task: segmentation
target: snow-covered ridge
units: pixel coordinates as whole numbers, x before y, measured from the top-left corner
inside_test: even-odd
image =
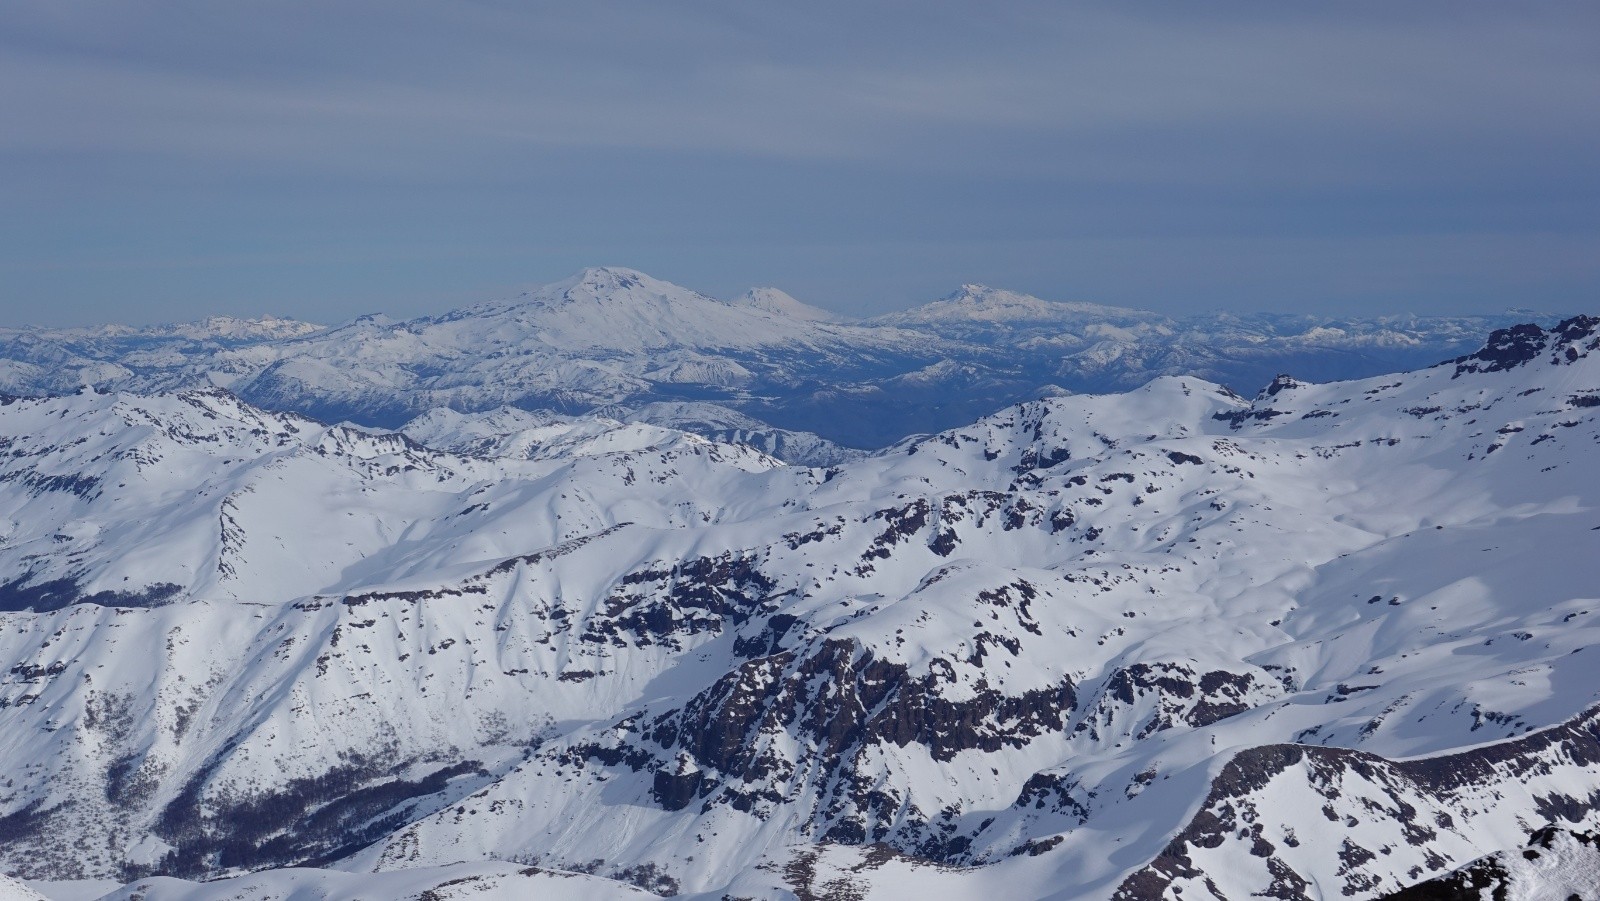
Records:
[[[304,336],[321,330],[324,326],[308,322],[268,315],[252,318],[213,316],[194,322],[135,327],[113,324],[77,329],[0,328],[0,333],[9,337],[31,335],[44,339],[148,339],[179,338],[197,341],[215,340],[224,341],[274,340]]]
[[[662,403],[631,409],[619,406],[601,408],[582,416],[527,411],[510,407],[476,413],[462,413],[445,408],[434,409],[403,426],[401,432],[429,446],[461,453],[495,457],[557,456],[572,453],[574,442],[587,440],[587,436],[603,436],[608,444],[627,439],[637,445],[653,443],[670,444],[698,438],[714,442],[745,447],[790,464],[808,466],[829,466],[866,457],[866,452],[840,446],[810,433],[780,430],[731,409],[707,403]]]
[[[1480,350],[1424,370],[1334,384],[1279,377],[1249,399],[1196,377],[1161,377],[1130,393],[1038,399],[829,468],[786,466],[755,450],[617,418],[433,412],[400,436],[263,411],[219,390],[153,396],[92,393],[0,404],[0,791],[0,870],[32,878],[117,877],[152,901],[223,890],[160,881],[298,864],[331,872],[251,876],[225,890],[285,894],[292,883],[338,898],[354,873],[395,874],[489,859],[597,877],[584,891],[626,883],[657,895],[1090,898],[1374,898],[1460,867],[1547,824],[1593,831],[1600,788],[1596,673],[1600,604],[1589,569],[1600,521],[1600,320],[1577,317],[1554,327],[1497,331]]]
[[[991,325],[1007,324],[1018,325],[1043,324],[1124,327],[1143,325],[1169,325],[1171,320],[1157,313],[1081,302],[1051,302],[1021,293],[968,283],[946,297],[908,310],[877,317],[872,321],[901,326],[932,325],[951,327],[981,323]]]
[[[777,288],[767,287],[757,287],[741,294],[728,301],[729,305],[747,307],[802,320],[830,322],[845,319],[841,315],[802,302]]]

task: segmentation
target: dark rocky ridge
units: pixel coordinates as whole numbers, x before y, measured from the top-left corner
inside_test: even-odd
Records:
[[[1455,376],[1475,372],[1504,372],[1529,363],[1549,351],[1551,363],[1570,364],[1600,347],[1600,317],[1581,315],[1566,319],[1548,330],[1530,322],[1495,330],[1479,350],[1446,362],[1455,365]]]
[[[1459,753],[1397,762],[1357,750],[1299,745],[1267,745],[1240,752],[1225,766],[1196,815],[1150,865],[1127,878],[1118,889],[1114,901],[1147,901],[1179,897],[1171,891],[1175,880],[1207,880],[1206,868],[1195,860],[1196,852],[1238,842],[1252,843],[1251,854],[1264,859],[1274,879],[1261,890],[1268,898],[1302,898],[1309,881],[1278,855],[1273,843],[1264,837],[1268,827],[1283,823],[1287,812],[1256,804],[1252,797],[1302,763],[1307,786],[1326,801],[1325,816],[1336,825],[1351,800],[1340,792],[1348,776],[1378,786],[1377,806],[1364,814],[1399,823],[1407,842],[1421,847],[1468,816],[1457,800],[1472,789],[1492,790],[1497,783],[1522,780],[1548,770],[1556,762],[1582,767],[1600,767],[1600,707],[1595,707],[1554,728]],[[1600,809],[1599,791],[1581,797],[1554,792],[1539,799],[1533,814],[1550,823],[1576,823]],[[1362,864],[1373,859],[1374,851],[1346,839],[1341,854],[1348,859],[1341,891],[1350,896],[1397,888],[1362,872]],[[1432,852],[1424,855],[1428,866],[1415,868],[1412,879],[1450,868],[1451,861]],[[1424,816],[1406,797],[1427,798],[1438,807],[1432,816]],[[1361,820],[1350,815],[1343,821],[1353,831]]]
[[[1564,840],[1590,850],[1592,854],[1589,864],[1591,874],[1600,874],[1600,837],[1590,833],[1574,832],[1548,826],[1534,832],[1523,849],[1487,856],[1449,874],[1437,877],[1384,896],[1378,901],[1482,901],[1486,897],[1499,901],[1506,901],[1513,877],[1505,859],[1512,855],[1527,861],[1537,861]],[[1582,887],[1588,891],[1565,896],[1552,894],[1551,901],[1592,901],[1600,897],[1600,881]]]

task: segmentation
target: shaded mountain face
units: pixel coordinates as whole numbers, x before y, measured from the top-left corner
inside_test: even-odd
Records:
[[[9,330],[0,332],[0,390],[15,394],[69,393],[83,385],[141,393],[220,385],[260,407],[393,429],[438,406],[475,413],[509,406],[571,415],[617,406],[635,409],[654,404],[712,404],[755,418],[766,429],[810,434],[850,448],[879,448],[908,436],[955,427],[1011,403],[1073,391],[1129,391],[1160,375],[1191,375],[1246,391],[1287,370],[1314,381],[1359,377],[1427,365],[1471,350],[1489,330],[1518,321],[1507,317],[1328,319],[1287,315],[1206,315],[1182,319],[1095,304],[1057,303],[973,284],[923,307],[860,322],[848,322],[767,287],[724,302],[625,268],[596,268],[509,300],[401,322],[374,315],[329,330],[281,320],[224,320],[152,330]]]
[[[535,879],[519,871],[429,870],[492,858],[541,872],[575,872],[573,891],[761,897],[1373,898],[1448,872],[1550,823],[1591,831],[1600,817],[1600,696],[1595,679],[1600,607],[1589,564],[1600,536],[1600,320],[1499,330],[1479,350],[1425,370],[1328,385],[1278,377],[1249,400],[1201,378],[1161,378],[1127,394],[1039,399],[827,469],[790,466],[758,451],[647,423],[502,411],[484,416],[431,413],[397,435],[263,411],[222,390],[10,399],[0,409],[0,870],[32,878],[107,877],[130,881],[128,897],[210,897],[155,874],[191,879],[295,865],[318,867],[312,898],[352,891],[340,873],[377,870],[421,891],[459,879]],[[288,898],[299,877],[282,874],[231,885]]]

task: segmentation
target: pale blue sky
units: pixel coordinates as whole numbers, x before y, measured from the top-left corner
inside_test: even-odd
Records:
[[[1600,4],[1527,2],[1165,3],[770,3],[225,2],[106,4],[59,0],[11,0],[0,16],[0,325],[147,322],[269,312],[332,322],[371,310],[409,316],[494,297],[592,265],[627,265],[723,297],[766,283],[819,305],[861,315],[909,306],[974,280],[1064,300],[1089,300],[1179,312],[1220,307],[1341,313],[1600,309]]]

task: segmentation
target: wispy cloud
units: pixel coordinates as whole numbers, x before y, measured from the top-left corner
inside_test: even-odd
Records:
[[[774,4],[305,2],[157,3],[112,8],[70,0],[7,4],[0,16],[0,192],[48,220],[72,212],[116,221],[141,202],[182,236],[184,211],[223,201],[289,222],[329,218],[317,202],[285,207],[297,184],[326,203],[373,204],[371,191],[414,192],[444,185],[518,193],[549,222],[586,221],[585,199],[560,183],[589,186],[588,204],[634,204],[628,215],[662,223],[725,215],[735,192],[790,198],[782,179],[828,180],[786,215],[797,239],[824,239],[852,214],[876,221],[885,198],[904,203],[907,217],[927,214],[902,185],[920,177],[925,194],[959,196],[976,219],[1084,223],[1108,209],[1140,210],[1153,237],[1212,197],[1220,228],[1238,227],[1240,208],[1255,206],[1254,228],[1327,230],[1329,222],[1369,222],[1449,205],[1501,232],[1533,196],[1599,196],[1600,7],[1589,3],[1075,4],[1019,2],[991,9],[959,2]],[[685,208],[671,185],[723,164],[741,180],[712,186],[706,209]],[[475,240],[556,239],[487,206],[499,229],[464,228]],[[1557,224],[1567,235],[1600,229],[1568,209]],[[71,254],[70,227],[62,219],[49,251]],[[608,260],[632,256],[639,248],[619,239]],[[394,225],[373,220],[369,241]],[[466,214],[445,203],[439,217]]]

